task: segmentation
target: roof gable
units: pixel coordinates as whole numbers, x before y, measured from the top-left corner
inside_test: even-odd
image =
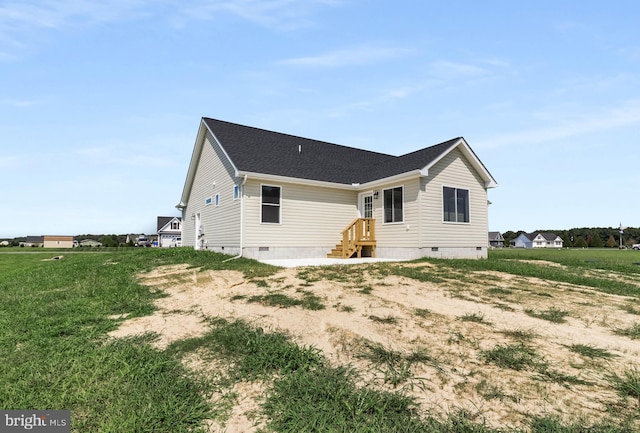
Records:
[[[159,232],[164,231],[164,230],[169,228],[170,223],[176,220],[181,223],[181,217],[175,217],[158,216],[157,219],[157,232]]]
[[[209,118],[202,118],[190,164],[179,208],[184,207],[189,195],[197,164],[207,132],[213,137],[235,171],[237,177],[256,175],[267,175],[346,186],[359,185],[409,173],[420,175],[427,175],[429,169],[454,149],[459,149],[484,180],[486,189],[497,186],[496,182],[462,137],[457,138],[403,155],[397,156],[350,147],[237,124]]]

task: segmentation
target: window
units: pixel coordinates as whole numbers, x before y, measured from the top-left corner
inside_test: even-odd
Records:
[[[178,230],[180,229],[180,225],[179,221],[172,221],[171,226],[171,230]]]
[[[445,222],[469,223],[469,190],[447,187],[443,187],[443,207],[444,213],[443,217]]]
[[[205,200],[205,206],[207,206],[211,204],[212,203],[212,199],[211,197],[207,197]]]
[[[220,201],[219,194],[215,194],[215,206],[218,207],[220,203]]]
[[[262,185],[261,190],[261,223],[280,223],[281,193],[281,188],[277,186]]]
[[[383,190],[384,208],[384,223],[394,223],[403,222],[403,187],[402,186],[390,189]]]
[[[235,200],[239,199],[240,194],[239,189],[239,185],[234,185],[233,192],[233,199]]]

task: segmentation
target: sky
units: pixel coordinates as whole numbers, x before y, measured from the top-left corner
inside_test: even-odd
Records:
[[[452,1],[448,2],[353,0],[0,0],[0,208],[3,219],[0,236],[155,233],[157,216],[176,215],[201,117],[207,117],[399,156],[462,135],[500,185],[489,191],[489,229],[495,231],[640,226],[640,64],[639,1]]]

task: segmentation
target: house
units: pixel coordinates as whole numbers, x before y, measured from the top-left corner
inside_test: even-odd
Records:
[[[43,248],[73,248],[74,240],[73,236],[58,236],[45,235],[43,238]]]
[[[553,233],[545,232],[536,232],[534,233],[523,233],[510,242],[511,246],[517,248],[563,248],[563,242],[562,238]]]
[[[181,236],[182,226],[182,217],[169,217],[157,216],[157,226],[158,246],[163,247],[170,247],[172,242],[173,241]]]
[[[25,242],[20,244],[21,246],[30,247],[42,247],[44,243],[44,236],[37,236],[27,235],[25,241]]]
[[[102,245],[102,243],[92,239],[85,239],[80,241],[79,241],[78,245],[80,246],[78,247],[101,247]]]
[[[401,156],[378,153],[203,117],[200,123],[180,202],[176,207],[182,211],[182,241],[185,246],[259,259],[281,258],[374,256],[387,258],[410,259],[422,257],[486,257],[488,224],[487,189],[498,186],[495,180],[464,139],[460,137]]]
[[[502,248],[504,245],[504,238],[500,232],[488,232],[488,236],[489,246],[493,248]]]

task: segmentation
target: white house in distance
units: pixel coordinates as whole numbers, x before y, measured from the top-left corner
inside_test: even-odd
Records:
[[[170,247],[173,240],[178,238],[181,236],[182,226],[182,221],[181,217],[175,217],[157,216],[157,225],[158,247]]]
[[[523,233],[510,242],[511,246],[517,248],[563,248],[563,242],[562,238],[553,233],[545,232],[536,232],[534,233]]]
[[[488,209],[487,190],[498,184],[464,139],[460,137],[401,156],[373,152],[207,118],[203,118],[200,124],[178,209],[182,211],[182,241],[185,246],[259,259],[285,258],[374,256],[387,258],[454,257],[482,258],[487,256]]]
[[[488,232],[488,236],[489,246],[493,248],[502,248],[504,245],[504,239],[503,235],[499,232]]]

